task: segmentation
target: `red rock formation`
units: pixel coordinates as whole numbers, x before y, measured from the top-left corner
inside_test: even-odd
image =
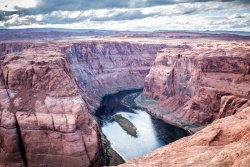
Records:
[[[26,43],[22,42],[16,42],[12,41],[14,42],[8,42],[0,43],[0,56],[14,52],[20,52],[30,47],[31,47],[31,43],[25,42]]]
[[[154,98],[161,105],[161,110],[157,110],[148,109],[153,113],[164,120],[173,123],[180,122],[181,126],[188,126],[194,131],[198,130],[191,128],[195,125],[200,126],[210,122],[218,117],[222,117],[233,114],[247,106],[249,106],[250,90],[250,54],[249,42],[215,42],[212,44],[192,44],[190,48],[166,49],[162,51],[158,55],[153,66],[150,71],[145,80],[144,95]],[[230,107],[232,111],[226,110],[227,113],[222,109]],[[169,115],[173,115],[175,118],[171,119]]]
[[[98,166],[100,158],[100,141],[98,125],[89,113],[94,111],[99,105],[102,96],[122,89],[139,88],[143,86],[144,79],[155,57],[155,53],[168,46],[164,44],[152,44],[152,42],[112,42],[104,41],[72,42],[68,40],[54,41],[13,42],[1,42],[0,47],[0,148],[0,166],[85,166]],[[196,44],[171,47],[171,51],[167,49],[159,54],[154,65],[146,79],[144,94],[158,100],[161,106],[152,103],[151,108],[154,113],[165,120],[181,126],[191,126],[227,116],[240,111],[249,105],[249,43],[229,42],[224,45],[216,41],[213,46]]]
[[[2,57],[0,74],[1,78],[0,91],[1,120],[0,137],[1,144],[0,165],[5,166],[22,166],[26,164],[29,166],[83,166],[98,165],[100,153],[100,141],[98,125],[90,115],[84,101],[81,97],[73,76],[69,67],[65,59],[58,48],[52,47],[41,46],[28,49],[18,53],[8,54]]]
[[[70,47],[66,46],[61,48],[67,59],[76,77],[76,80],[80,88],[82,95],[85,99],[88,104],[92,112],[99,106],[101,99],[104,95],[110,94],[121,90],[139,88],[143,88],[144,79],[148,72],[155,58],[157,52],[167,46],[162,44],[145,44],[122,42],[95,41],[89,42],[83,42],[73,43]]]
[[[173,143],[156,150],[149,154],[143,157],[132,160],[120,166],[123,167],[137,167],[166,166],[170,167],[183,166],[206,166],[208,167],[219,166],[248,167],[250,163],[250,107],[247,107],[238,113],[234,115],[221,119],[215,121],[210,125],[195,134],[188,137],[183,138]]]
[[[98,166],[100,159],[101,148],[98,126],[92,117],[89,112],[97,108],[103,96],[109,93],[117,91],[121,89],[138,88],[143,88],[144,79],[155,57],[157,51],[166,46],[164,45],[159,45],[116,42],[80,42],[72,44],[68,42],[45,42],[35,41],[34,43],[22,42],[10,43],[12,42],[1,43],[0,47],[1,63],[0,71],[1,81],[0,89],[1,107],[1,122],[0,137],[2,152],[0,155],[0,165],[9,166],[22,166],[26,164],[29,166],[45,166],[49,165],[54,166]]]

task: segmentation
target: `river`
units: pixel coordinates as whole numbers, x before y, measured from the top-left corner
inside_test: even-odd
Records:
[[[95,115],[97,116],[100,122],[102,132],[110,143],[111,147],[126,161],[138,157],[142,156],[156,149],[172,142],[178,139],[188,135],[188,133],[182,129],[165,123],[161,120],[155,118],[150,115],[143,109],[136,107],[134,100],[141,92],[141,90],[126,90],[115,94],[106,96],[104,97],[100,106]],[[113,115],[119,115],[121,116],[133,124],[134,127],[136,127],[137,135],[136,137],[128,133],[122,127],[118,122],[113,119]]]

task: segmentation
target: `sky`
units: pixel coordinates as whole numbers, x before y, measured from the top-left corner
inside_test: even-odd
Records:
[[[150,31],[161,30],[210,30],[245,31],[250,32],[250,0],[0,0],[0,28],[61,28],[84,29],[122,30]]]

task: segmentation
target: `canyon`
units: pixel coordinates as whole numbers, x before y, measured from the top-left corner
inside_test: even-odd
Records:
[[[151,114],[167,122],[177,126],[182,127],[190,132],[195,134],[177,141],[155,151],[143,157],[132,160],[120,166],[128,167],[133,166],[238,166],[248,167],[250,162],[249,152],[250,142],[250,123],[249,119],[250,109],[249,97],[250,83],[250,75],[249,71],[250,67],[250,46],[248,42],[237,42],[213,41],[213,43],[193,43],[189,47],[180,49],[164,49],[159,52],[153,66],[145,79],[144,90],[142,95],[136,99],[139,106],[145,107]]]
[[[249,148],[250,144],[250,134],[249,130],[250,126],[250,122],[249,118],[250,112],[250,107],[247,107],[240,112],[228,117],[216,120],[210,125],[200,131],[189,137],[186,137],[179,140],[161,148],[141,158],[135,159],[128,162],[119,166],[124,167],[133,167],[137,166],[141,167],[148,166],[146,167],[155,166],[168,166],[172,167],[179,166],[222,166],[245,167],[249,166],[250,158],[250,152]]]
[[[150,104],[149,109],[156,115],[167,121],[177,122],[179,126],[185,127],[191,131],[195,132],[199,129],[195,127],[202,127],[216,119],[231,115],[241,111],[241,110],[250,105],[249,100],[250,91],[249,87],[250,83],[250,57],[249,53],[250,50],[249,43],[215,41],[212,43],[201,43],[188,45],[191,47],[174,49],[163,49],[158,54],[153,66],[145,79],[144,96],[151,97],[160,104],[159,111]]]
[[[115,36],[96,37],[70,37],[38,39],[4,40],[0,42],[0,100],[0,149],[0,166],[100,166],[102,154],[101,128],[93,115],[99,107],[104,96],[124,90],[137,89],[143,88],[143,93],[135,99],[136,106],[144,108],[156,117],[168,123],[182,128],[196,134],[181,139],[142,158],[129,161],[123,166],[142,166],[187,165],[200,164],[209,158],[208,154],[215,154],[221,153],[216,160],[212,161],[206,166],[215,166],[219,162],[231,165],[234,160],[234,165],[246,166],[249,161],[249,153],[247,149],[249,145],[250,67],[250,46],[249,37],[234,35],[216,35],[193,33],[158,33],[144,34],[130,34],[123,33]],[[193,154],[199,155],[190,160]],[[233,149],[238,150],[237,156]]]

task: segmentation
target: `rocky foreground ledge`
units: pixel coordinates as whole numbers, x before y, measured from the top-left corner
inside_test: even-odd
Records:
[[[183,166],[204,166],[208,167],[215,166],[227,167],[225,166],[244,167],[248,167],[250,163],[250,107],[247,107],[240,112],[232,116],[216,120],[210,125],[198,132],[193,135],[181,139],[173,143],[158,149],[147,155],[143,157],[132,160],[124,164],[120,165],[120,167],[139,167],[166,166],[170,167]]]

